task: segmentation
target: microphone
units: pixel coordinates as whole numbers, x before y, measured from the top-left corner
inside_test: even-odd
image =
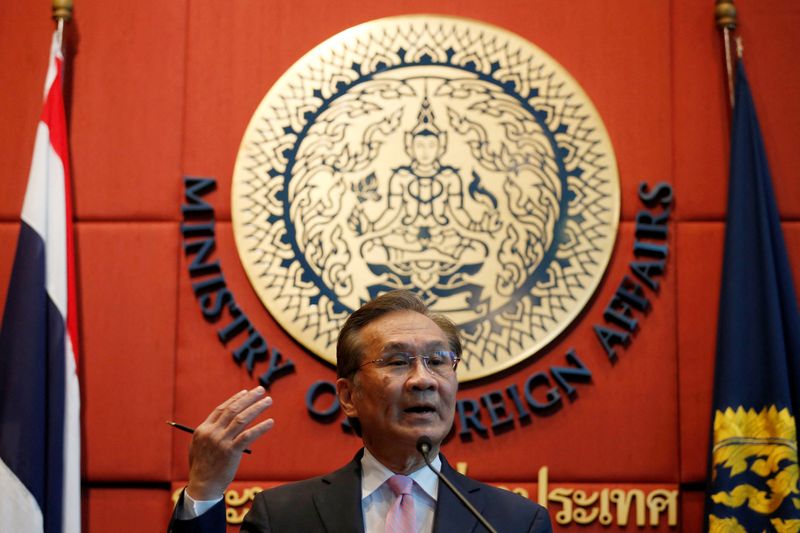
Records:
[[[456,488],[441,472],[436,470],[430,462],[428,455],[433,447],[431,439],[427,436],[422,435],[417,441],[416,448],[423,458],[429,469],[434,472],[437,476],[450,490],[457,498],[478,520],[490,533],[498,533],[478,511]]]

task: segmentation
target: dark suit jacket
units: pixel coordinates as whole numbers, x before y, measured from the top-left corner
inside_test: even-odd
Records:
[[[353,460],[341,469],[326,475],[274,488],[258,494],[241,527],[243,533],[284,533],[291,532],[314,533],[364,533],[361,499],[361,451]],[[442,456],[442,473],[452,482],[499,533],[546,533],[551,531],[550,521],[545,509],[527,499],[505,490],[485,485],[455,472]],[[434,524],[434,533],[465,533],[486,531],[444,484],[440,482]],[[224,501],[196,519],[183,522],[172,518],[169,531],[175,533],[224,533],[225,522]]]

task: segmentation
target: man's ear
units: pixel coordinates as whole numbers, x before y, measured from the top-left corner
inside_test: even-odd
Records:
[[[347,417],[359,417],[354,403],[355,385],[351,379],[345,378],[339,378],[336,382],[337,393],[340,405],[343,411]]]

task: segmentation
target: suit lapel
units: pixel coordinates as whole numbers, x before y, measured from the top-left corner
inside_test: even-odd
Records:
[[[341,469],[323,477],[321,481],[321,487],[315,492],[313,497],[315,505],[321,517],[326,531],[331,532],[353,532],[364,533],[363,516],[361,502],[361,468],[360,461],[362,453],[360,450],[353,460]]]
[[[444,533],[453,531],[462,532],[471,532],[475,527],[478,521],[470,512],[440,480],[437,495],[437,507],[434,520],[433,533]],[[442,462],[442,473],[470,502],[479,512],[483,512],[484,502],[484,496],[481,490],[480,485],[466,477],[459,474],[450,467],[443,455],[440,455]]]

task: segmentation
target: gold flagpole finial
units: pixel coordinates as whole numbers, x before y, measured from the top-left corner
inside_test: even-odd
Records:
[[[733,64],[732,64],[730,35],[732,31],[736,29],[737,23],[737,12],[733,2],[735,0],[716,0],[715,5],[715,17],[718,28],[722,30],[724,39],[725,57],[730,107],[734,107],[734,83]]]
[[[717,26],[721,29],[727,29],[731,30],[736,28],[737,24],[737,11],[735,6],[733,0],[716,0],[715,11],[715,15]]]
[[[52,0],[52,15],[54,20],[68,22],[72,16],[73,4],[73,0]]]

